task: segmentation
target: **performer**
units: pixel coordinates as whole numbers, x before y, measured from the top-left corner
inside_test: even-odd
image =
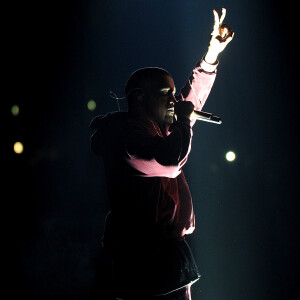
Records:
[[[109,299],[191,299],[190,286],[199,279],[199,273],[184,235],[192,233],[195,227],[195,219],[191,195],[182,170],[191,149],[192,127],[195,122],[191,115],[194,110],[201,110],[215,81],[218,55],[232,39],[234,34],[223,22],[227,10],[223,7],[221,18],[214,9],[215,21],[207,53],[204,58],[195,68],[187,83],[176,97],[176,89],[171,75],[165,70],[155,67],[139,69],[130,76],[125,88],[128,105],[128,112],[116,112],[103,116],[97,116],[91,122],[90,127],[96,129],[91,138],[91,147],[94,152],[102,157],[107,179],[108,193],[111,209],[106,219],[103,241],[103,249],[112,259],[105,277],[111,279]]]

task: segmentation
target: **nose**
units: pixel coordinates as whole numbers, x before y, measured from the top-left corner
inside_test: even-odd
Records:
[[[171,103],[174,107],[174,105],[177,101],[177,100],[174,94],[171,94],[170,99],[170,105]]]
[[[173,99],[170,99],[169,103],[168,108],[174,107],[175,105],[175,101],[176,103],[175,99],[171,98]]]

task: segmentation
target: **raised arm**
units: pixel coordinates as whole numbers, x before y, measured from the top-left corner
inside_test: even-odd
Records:
[[[226,9],[222,7],[222,14],[220,18],[216,10],[213,10],[214,18],[214,24],[209,45],[208,50],[206,54],[202,60],[194,69],[191,76],[186,84],[181,90],[181,92],[178,98],[181,100],[191,101],[194,105],[196,110],[201,111],[208,97],[215,80],[218,63],[218,56],[225,48],[232,39],[234,34],[227,25],[223,24],[224,19],[226,14]]]

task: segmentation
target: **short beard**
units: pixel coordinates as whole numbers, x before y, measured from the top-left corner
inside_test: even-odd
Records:
[[[174,117],[172,116],[165,116],[164,121],[166,125],[171,125],[173,122]]]

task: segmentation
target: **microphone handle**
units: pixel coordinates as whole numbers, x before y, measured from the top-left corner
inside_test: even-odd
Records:
[[[221,118],[218,117],[213,115],[210,113],[205,112],[201,111],[194,111],[191,117],[197,120],[199,120],[213,123],[217,124],[221,124],[222,122]]]

